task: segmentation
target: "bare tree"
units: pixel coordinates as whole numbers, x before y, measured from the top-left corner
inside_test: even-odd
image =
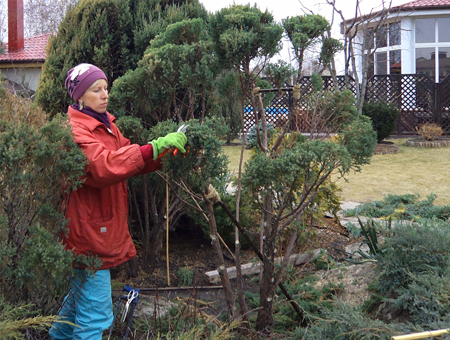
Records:
[[[60,23],[63,19],[68,9],[77,4],[79,0],[24,0],[24,36],[29,37],[41,34],[50,33],[56,33]],[[8,0],[0,0],[0,42],[6,42],[8,37]]]
[[[46,33],[52,33],[57,32],[59,24],[63,19],[68,9],[75,5],[80,0],[25,0],[24,5],[24,21],[25,36],[28,37]]]
[[[373,68],[373,63],[378,44],[374,44],[375,37],[379,38],[383,35],[389,34],[389,28],[386,30],[387,19],[393,17],[392,4],[392,0],[387,1],[382,0],[382,9],[378,11],[371,10],[368,14],[361,14],[361,0],[356,0],[354,15],[353,19],[346,19],[342,10],[337,7],[336,0],[326,0],[329,5],[333,7],[333,17],[335,12],[341,19],[341,31],[343,34],[344,72],[346,79],[346,84],[349,84],[349,77],[353,77],[357,84],[362,84],[356,87],[358,112],[361,113],[369,76],[369,70]]]
[[[0,44],[6,40],[7,36],[7,23],[8,17],[7,4],[7,0],[0,0]]]

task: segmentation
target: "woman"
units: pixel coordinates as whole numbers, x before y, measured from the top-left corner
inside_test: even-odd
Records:
[[[171,133],[143,146],[133,144],[121,134],[114,122],[115,118],[107,112],[108,96],[108,87],[107,78],[102,70],[92,64],[81,64],[69,70],[65,85],[70,96],[75,102],[68,110],[68,116],[75,140],[85,153],[88,162],[83,186],[70,193],[65,217],[69,220],[68,232],[63,241],[67,249],[78,255],[96,256],[101,259],[102,265],[93,275],[89,275],[84,269],[75,267],[71,283],[72,289],[65,298],[59,315],[77,327],[56,322],[50,330],[50,338],[57,339],[101,340],[103,331],[111,325],[113,317],[112,308],[110,274],[109,269],[123,263],[137,254],[129,232],[127,221],[128,205],[126,179],[138,174],[142,174],[160,169],[162,164],[158,157],[167,148],[176,148],[185,153],[186,136],[181,132]]]

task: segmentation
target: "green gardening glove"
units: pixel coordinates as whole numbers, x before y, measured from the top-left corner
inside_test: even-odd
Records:
[[[177,148],[180,152],[185,153],[186,151],[184,147],[187,141],[186,135],[182,132],[174,132],[170,133],[163,137],[159,137],[159,138],[150,142],[153,147],[153,159],[156,160],[160,154],[162,154],[165,150],[170,149]]]

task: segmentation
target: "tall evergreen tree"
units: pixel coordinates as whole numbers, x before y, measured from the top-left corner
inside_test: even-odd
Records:
[[[200,116],[200,111],[205,110],[205,105],[200,104],[206,101],[206,97],[211,90],[214,74],[214,59],[211,52],[211,45],[208,39],[204,21],[200,18],[190,20],[186,20],[169,25],[164,33],[153,39],[143,58],[134,71],[130,71],[115,82],[111,93],[110,100],[114,112],[118,115],[133,115],[152,125],[152,124],[175,117],[180,121],[188,120]]]
[[[201,17],[206,20],[207,14],[202,5],[196,0],[174,1],[162,0],[100,0],[96,1],[82,0],[76,7],[69,11],[60,26],[56,37],[50,40],[47,57],[36,95],[37,102],[48,112],[53,115],[59,112],[65,112],[67,108],[72,102],[66,93],[64,82],[68,70],[78,64],[83,62],[92,63],[103,69],[107,76],[111,85],[118,78],[124,75],[126,71],[134,69],[153,39],[164,31],[169,24],[191,18]]]
[[[64,82],[69,69],[82,62],[94,64],[103,69],[110,82],[122,75],[132,64],[129,51],[133,49],[132,40],[132,17],[130,13],[127,0],[101,0],[95,1],[83,0],[73,10],[69,11],[60,26],[57,36],[50,40],[47,57],[37,90],[36,100],[49,114],[54,115],[59,112],[65,112],[72,102],[64,86]]]

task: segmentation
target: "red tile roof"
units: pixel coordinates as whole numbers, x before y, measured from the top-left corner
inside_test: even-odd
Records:
[[[390,14],[403,11],[431,10],[442,9],[450,9],[450,0],[417,0],[393,7],[390,10]],[[381,11],[368,14],[354,18],[345,20],[342,24],[348,24],[354,22],[355,20],[358,21],[364,20],[368,18],[375,18]]]
[[[44,62],[46,57],[46,49],[49,39],[52,34],[50,33],[48,34],[43,34],[29,38],[24,39],[24,49],[18,51],[12,52],[8,52],[8,44],[3,45],[5,52],[2,54],[0,54],[0,63],[8,63],[12,62],[21,63],[40,62]]]
[[[405,4],[394,7],[394,8],[399,9],[431,9],[440,8],[444,7],[445,8],[449,8],[450,6],[450,0],[414,0],[416,1],[412,1]]]

